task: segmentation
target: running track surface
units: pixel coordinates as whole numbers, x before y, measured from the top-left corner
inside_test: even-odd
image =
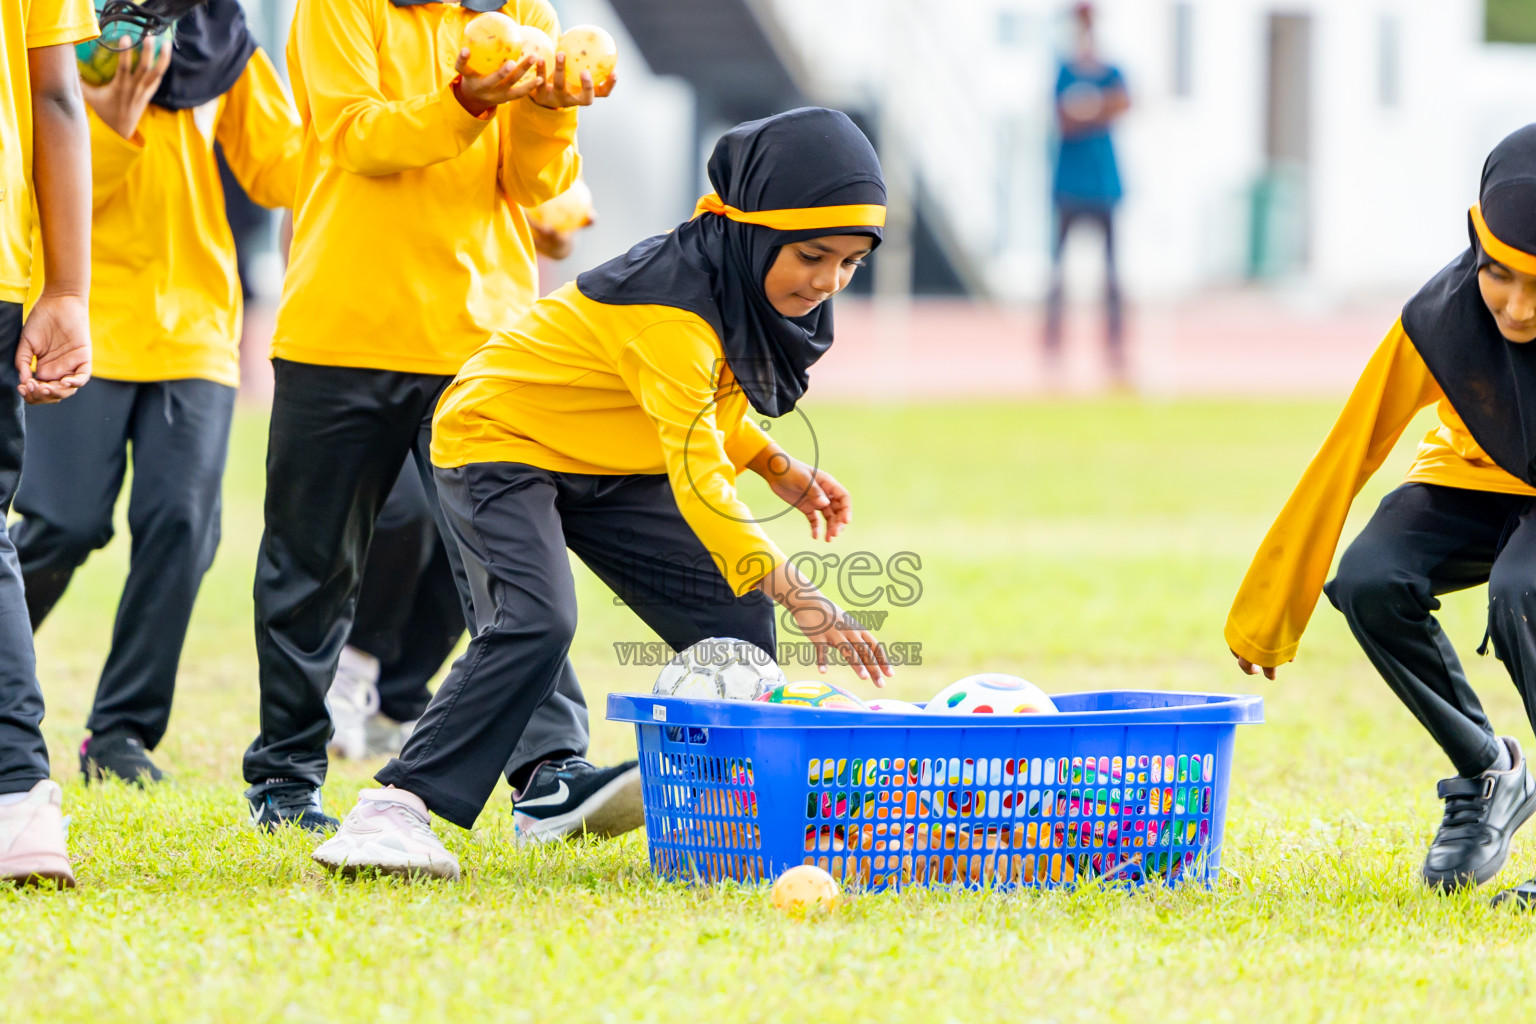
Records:
[[[846,298],[836,304],[837,344],[812,371],[813,395],[878,400],[1030,397],[1051,395],[1090,396],[1116,387],[1104,365],[1102,313],[1087,304],[1069,309],[1063,357],[1056,369],[1048,366],[1041,353],[1039,308],[997,306],[949,300],[916,300],[905,306],[885,307]],[[1143,395],[1318,396],[1345,394],[1397,315],[1401,297],[1364,299],[1326,308],[1265,292],[1233,291],[1174,303],[1133,305],[1128,311],[1128,390]],[[272,322],[272,309],[255,305],[248,310],[242,352],[244,398],[263,403],[271,397],[271,372],[266,357]]]

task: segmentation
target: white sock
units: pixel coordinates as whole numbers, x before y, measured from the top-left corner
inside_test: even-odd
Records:
[[[30,791],[23,791],[14,793],[0,794],[0,807],[15,805],[21,803],[30,795]]]

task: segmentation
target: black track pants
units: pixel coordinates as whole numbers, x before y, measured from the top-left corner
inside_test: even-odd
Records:
[[[418,719],[432,699],[428,684],[450,656],[466,629],[465,595],[459,593],[451,563],[420,481],[416,473],[401,473],[378,519],[363,574],[356,615],[349,644],[380,660],[379,688],[381,713],[399,722]],[[586,755],[590,739],[587,706],[574,670],[567,666],[550,698],[539,706],[505,769],[509,775],[560,751]]]
[[[566,548],[572,551],[669,645],[680,650],[710,636],[736,636],[771,652],[775,646],[773,604],[759,591],[737,599],[680,513],[664,475],[607,476],[561,473],[513,463],[487,463],[437,471],[438,489],[447,526],[465,570],[473,600],[477,628],[466,653],[455,664],[402,751],[375,778],[420,795],[434,812],[463,827],[472,826],[537,707],[555,691],[576,626],[576,596]]]
[[[132,542],[128,573],[117,612],[110,649],[87,725],[94,734],[128,728],[152,750],[163,737],[169,721],[179,661],[197,594],[219,544],[222,484],[236,389],[198,378],[142,383],[96,378],[63,403],[27,407],[26,422],[31,459],[15,501],[22,517],[13,530],[34,631],[63,594],[76,569],[113,537],[113,510],[125,477],[130,446],[134,470],[127,513]]]
[[[1536,499],[1409,482],[1387,495],[1366,527],[1346,551],[1326,591],[1383,678],[1441,746],[1461,776],[1476,776],[1500,756],[1495,734],[1451,644],[1432,613],[1440,607],[1437,596],[1487,583],[1489,588],[1489,634],[1496,655],[1504,664],[1536,723]]]
[[[260,733],[245,752],[244,775],[254,785],[280,778],[323,784],[327,766],[326,745],[333,729],[324,702],[352,624],[361,572],[378,515],[408,456],[413,458],[428,494],[435,497],[429,462],[431,416],[450,376],[325,366],[274,359],[274,393],[269,432],[264,532],[258,556],[254,593],[260,693]]]
[[[5,523],[21,476],[25,435],[23,402],[17,390],[19,382],[15,359],[23,321],[21,304],[0,302],[0,794],[24,792],[50,775],[49,761],[40,726],[44,711],[43,697],[36,676],[34,652],[19,563]]]

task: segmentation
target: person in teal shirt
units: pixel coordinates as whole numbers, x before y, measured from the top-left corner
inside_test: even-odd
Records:
[[[1094,10],[1091,4],[1081,2],[1072,9],[1078,35],[1075,54],[1061,64],[1053,95],[1059,135],[1052,184],[1052,202],[1056,225],[1047,306],[1045,352],[1053,367],[1060,359],[1063,303],[1063,255],[1067,238],[1075,225],[1084,222],[1098,225],[1104,237],[1106,270],[1107,354],[1111,376],[1119,383],[1124,381],[1123,307],[1115,261],[1113,213],[1123,195],[1110,127],[1130,106],[1122,72],[1098,58],[1093,31]]]

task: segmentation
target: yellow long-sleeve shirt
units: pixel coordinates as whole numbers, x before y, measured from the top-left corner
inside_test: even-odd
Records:
[[[681,514],[715,560],[734,591],[742,595],[785,559],[737,494],[737,475],[769,444],[725,362],[719,336],[700,316],[672,307],[656,305],[610,306],[587,298],[571,282],[537,302],[512,331],[499,334],[471,356],[441,400],[434,421],[432,460],[443,468],[490,462],[517,462],[555,471],[588,474],[667,474]]]
[[[537,297],[536,252],[522,207],[535,206],[569,188],[579,171],[575,110],[551,111],[525,99],[503,104],[482,119],[468,114],[451,90],[464,24],[477,13],[444,2],[397,7],[388,0],[299,0],[288,48],[289,66],[304,133],[294,239],[272,349],[273,356],[300,362],[451,375],[490,334],[510,328]],[[546,0],[510,0],[503,12],[558,37],[556,17]]]
[[[97,24],[91,0],[3,0],[0,4],[0,302],[21,303],[27,298],[32,273],[35,214],[33,175],[33,146],[34,128],[28,50],[76,43],[97,37]]]
[[[1292,660],[1322,589],[1353,499],[1386,458],[1416,412],[1436,402],[1440,424],[1422,440],[1405,480],[1472,490],[1536,496],[1536,490],[1497,466],[1474,441],[1399,323],[1395,323],[1369,362],[1333,428],[1265,538],[1242,583],[1226,623],[1225,637],[1232,651],[1259,666],[1274,667]]]
[[[258,48],[231,90],[201,108],[173,111],[150,104],[131,139],[126,139],[90,113],[93,172],[92,283],[90,306],[95,376],[128,381],[198,378],[238,387],[242,302],[234,242],[227,219],[213,144],[221,144],[232,171],[251,198],[267,207],[291,207],[297,184],[300,137],[297,113],[270,59]]]

